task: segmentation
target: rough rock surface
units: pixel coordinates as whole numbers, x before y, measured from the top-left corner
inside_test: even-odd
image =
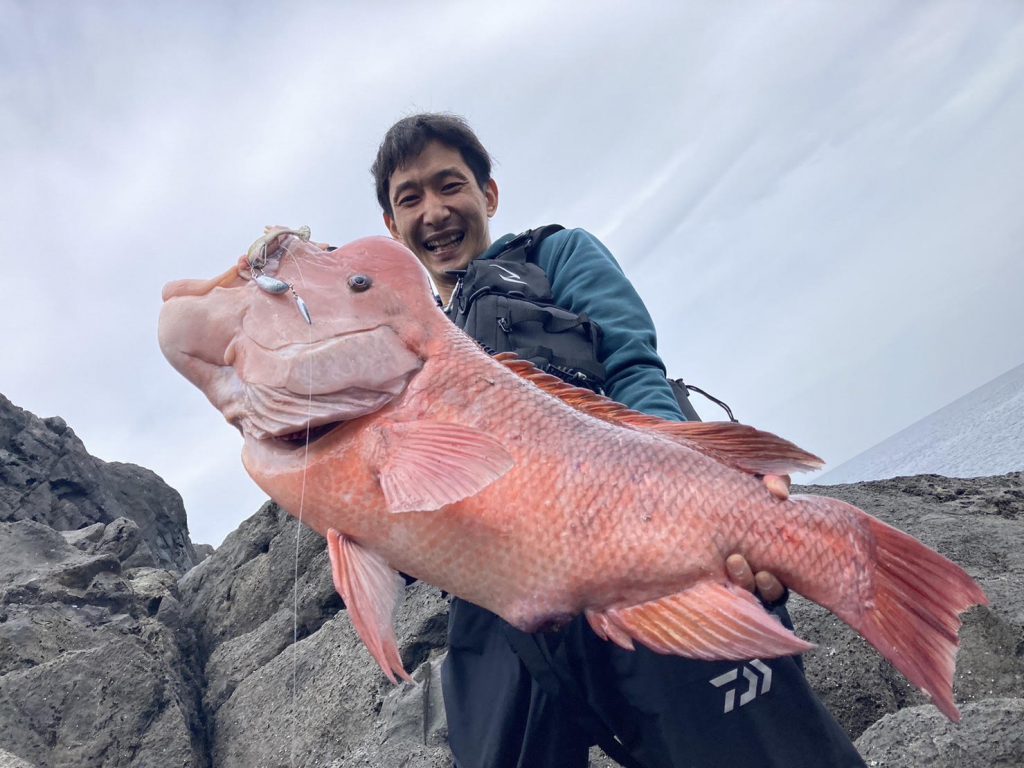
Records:
[[[60,419],[40,420],[0,400],[0,768],[48,768],[54,766],[239,768],[245,766],[356,768],[450,768],[438,674],[445,643],[446,602],[436,590],[420,583],[408,588],[396,622],[403,661],[419,684],[390,684],[357,638],[332,584],[323,540],[268,503],[214,551],[192,547],[174,491],[154,489],[151,472],[93,460]],[[809,680],[856,742],[871,766],[1024,766],[1024,473],[967,480],[922,476],[851,485],[794,489],[841,497],[920,538],[967,568],[982,584],[992,604],[966,613],[955,690],[965,719],[953,727],[850,629],[822,609],[794,596],[791,605],[798,631],[819,646],[805,658]],[[611,768],[613,763],[594,749],[592,768]]]
[[[885,717],[870,727],[855,743],[869,766],[884,766],[888,768],[918,768],[926,765],[930,768],[1020,768],[1024,754],[1024,698],[990,698],[966,704],[962,709],[962,720],[958,725],[952,724],[932,706],[918,706],[906,708]]]
[[[34,765],[1,748],[0,751],[0,768],[37,768]]]
[[[954,691],[959,704],[994,697],[1024,697],[1024,472],[988,478],[958,479],[927,475],[840,486],[793,488],[797,491],[838,497],[911,534],[965,568],[980,583],[991,603],[986,607],[977,607],[964,614]],[[854,739],[876,720],[901,708],[923,704],[928,701],[851,629],[819,606],[794,597],[790,610],[799,633],[819,646],[805,657],[806,672],[811,685]]]
[[[83,551],[59,531],[30,519],[0,524],[0,702],[0,748],[39,768],[138,766],[208,766],[198,697],[200,668],[196,662],[195,643],[177,598],[176,573],[151,567],[125,567],[135,550],[130,546]],[[139,538],[134,522],[121,518],[98,531],[97,542],[124,542]]]
[[[185,571],[199,561],[188,534],[185,512],[180,495],[149,470],[135,465],[102,461],[90,455],[74,432],[58,417],[43,419],[15,406],[0,394],[0,522],[32,520],[62,531],[77,530],[96,523],[108,524],[121,517],[135,521],[140,536],[132,565],[149,565]]]
[[[407,762],[411,766],[450,765],[439,705],[435,655],[445,642],[446,604],[437,591],[420,583],[409,588],[396,622],[404,664],[425,682],[419,686],[393,686],[383,675],[356,636],[333,586],[324,540],[269,503],[227,538],[215,553],[183,578],[179,584],[194,624],[199,628],[208,681],[204,703],[216,766],[285,765],[398,765],[414,751],[426,762]],[[391,763],[391,745],[398,745]]]
[[[418,585],[412,588],[397,620],[403,659],[421,685],[391,686],[375,666],[342,614],[330,617],[340,604],[331,586],[323,541],[303,528],[296,541],[295,522],[270,503],[231,536],[211,558],[182,579],[182,589],[209,654],[207,703],[216,766],[275,764],[328,765],[334,768],[398,765],[425,768],[452,765],[444,746],[445,727],[436,677],[442,651],[445,606],[434,590]],[[1024,517],[1024,475],[965,480],[924,476],[857,485],[795,489],[839,496],[912,533],[960,563],[976,576],[993,602],[966,614],[956,687],[958,701],[969,704],[1017,697],[1024,682]],[[938,714],[916,691],[855,633],[820,607],[794,597],[793,611],[799,632],[819,646],[805,658],[809,679],[853,738],[881,718],[907,707]],[[1016,709],[964,709],[978,743],[1010,726]],[[298,645],[291,646],[296,551],[298,555]],[[605,768],[614,764],[595,749],[591,766]],[[919,743],[903,739],[904,754],[914,755]],[[254,728],[267,737],[254,743],[246,738]],[[1009,749],[1024,766],[1024,751]],[[266,705],[278,684],[274,707]],[[427,664],[416,669],[417,660],[427,657]],[[293,729],[293,705],[299,725]]]

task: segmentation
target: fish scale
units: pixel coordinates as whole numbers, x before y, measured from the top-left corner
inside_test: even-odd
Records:
[[[254,283],[244,260],[214,280],[171,283],[165,289],[159,336],[164,354],[243,432],[245,469],[268,494],[291,513],[304,501],[304,522],[327,538],[334,580],[357,631],[388,677],[404,676],[390,617],[400,588],[399,570],[500,614],[520,630],[534,631],[583,613],[599,637],[631,649],[639,642],[659,652],[705,659],[765,658],[801,652],[810,647],[769,615],[752,595],[729,582],[724,559],[738,552],[757,570],[769,570],[796,591],[830,609],[859,632],[952,718],[958,719],[952,684],[960,612],[987,599],[961,567],[843,501],[821,497],[774,497],[761,476],[817,468],[822,462],[783,439],[741,424],[676,423],[645,416],[550,377],[511,355],[488,356],[438,311],[424,271],[411,253],[390,239],[368,238],[328,253],[294,236],[282,235],[264,269],[303,293],[314,324]],[[288,436],[315,427],[308,451],[297,450]],[[318,407],[307,425],[309,391],[295,391],[308,378]]]

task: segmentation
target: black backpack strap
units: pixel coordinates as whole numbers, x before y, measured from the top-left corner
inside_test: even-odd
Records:
[[[624,768],[645,768],[633,756],[585,700],[575,681],[559,671],[559,663],[554,657],[558,650],[552,651],[545,637],[541,634],[535,635],[523,634],[504,624],[506,638],[537,684],[548,694],[565,705],[578,726],[611,758]]]
[[[670,379],[669,382],[678,403],[684,415],[688,421],[697,421],[701,420],[689,399],[689,391],[695,391],[715,403],[725,411],[729,420],[734,423],[738,423],[730,407],[725,402],[696,386],[686,383],[681,379]]]
[[[528,230],[518,235],[509,242],[494,258],[506,261],[516,261],[522,263],[528,261],[534,261],[533,256],[535,250],[543,239],[565,228],[560,225],[554,223],[537,228]]]
[[[517,311],[518,319],[515,324],[530,322],[539,322],[548,332],[559,333],[578,327],[584,328],[592,339],[597,335],[596,327],[583,312],[571,318],[567,317],[557,317],[539,308],[532,310],[524,308]],[[506,332],[515,326],[510,324],[508,328],[505,328]]]
[[[690,402],[687,387],[682,379],[673,379],[669,378],[668,381],[677,402],[683,415],[687,421],[701,421],[700,417]]]

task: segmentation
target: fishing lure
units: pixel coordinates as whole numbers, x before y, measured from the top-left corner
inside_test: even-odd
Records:
[[[288,283],[263,272],[268,260],[268,243],[281,235],[292,234],[304,241],[309,241],[311,232],[309,226],[303,226],[297,229],[276,229],[269,231],[255,241],[248,250],[247,257],[253,280],[260,289],[269,294],[278,295],[290,291],[298,309],[307,324],[312,325],[311,316],[307,305],[295,290],[293,284]]]

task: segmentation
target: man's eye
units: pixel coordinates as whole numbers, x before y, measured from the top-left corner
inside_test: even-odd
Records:
[[[419,200],[418,196],[414,195],[407,195],[401,197],[396,203],[401,207],[407,207],[415,204]]]
[[[445,184],[442,188],[442,192],[447,193],[453,193],[458,191],[464,186],[465,182],[450,182],[452,183]]]

